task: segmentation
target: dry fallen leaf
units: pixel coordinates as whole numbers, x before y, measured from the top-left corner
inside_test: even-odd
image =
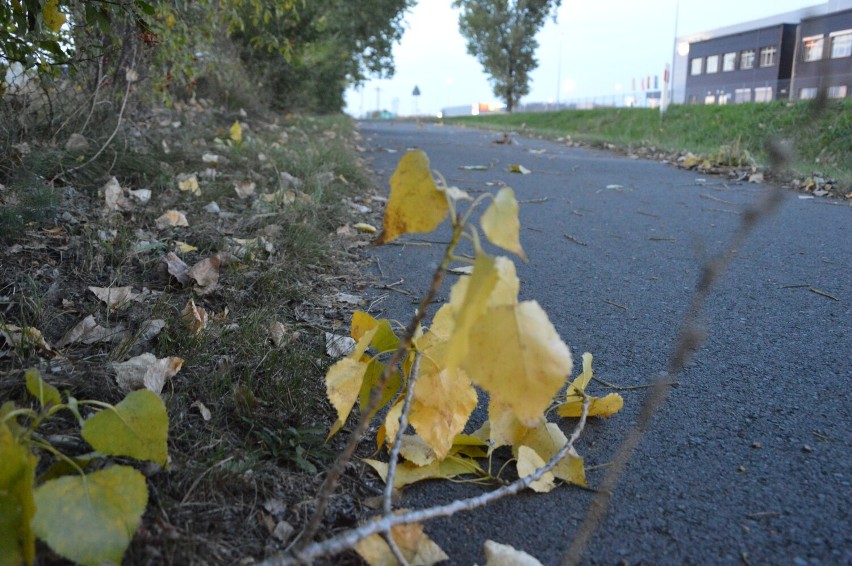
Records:
[[[87,288],[99,299],[106,304],[112,310],[116,309],[128,301],[141,301],[141,294],[132,292],[132,286],[106,288],[91,286]]]
[[[56,347],[63,347],[69,344],[81,342],[85,344],[93,344],[99,342],[104,342],[112,340],[119,336],[123,330],[120,326],[112,330],[106,328],[99,325],[96,321],[93,315],[89,315],[74,326],[56,343]]]
[[[517,173],[521,174],[526,175],[531,173],[531,171],[522,165],[517,164],[513,164],[508,166],[508,171],[513,173]]]
[[[184,325],[194,334],[200,333],[208,324],[209,317],[206,310],[202,307],[195,305],[194,300],[190,299],[185,306],[181,313],[181,319]]]
[[[190,406],[190,408],[197,408],[202,417],[203,421],[210,421],[212,417],[211,411],[200,401],[195,400]]]
[[[0,325],[0,333],[4,338],[8,347],[16,349],[22,346],[34,346],[45,353],[56,354],[55,350],[45,340],[40,330],[34,327],[29,326],[21,327],[9,324]]]
[[[190,278],[188,274],[189,266],[173,252],[170,252],[163,257],[167,267],[168,273],[174,277],[181,285],[186,285],[190,282]]]
[[[267,332],[270,339],[275,346],[278,347],[291,343],[299,337],[299,332],[293,332],[282,323],[278,321],[273,321],[267,325]]]
[[[188,227],[189,225],[188,221],[184,213],[176,210],[169,210],[158,218],[155,221],[156,226],[160,231],[168,227],[173,227],[177,226],[182,227]]]
[[[333,358],[338,358],[346,356],[353,351],[356,343],[354,339],[348,336],[337,335],[326,332],[325,335],[326,347],[326,351],[329,356]]]
[[[167,379],[171,378],[181,370],[184,360],[178,357],[169,357],[157,359],[155,355],[150,353],[145,353],[121,363],[116,363],[112,365],[116,373],[116,381],[119,386],[126,391],[147,388],[159,395]]]
[[[127,200],[124,196],[124,191],[115,176],[110,179],[103,187],[102,190],[104,194],[105,204],[107,210],[112,211],[126,209],[130,203]]]
[[[240,199],[244,199],[254,194],[255,193],[256,185],[253,181],[248,180],[244,180],[234,184],[234,188],[237,194]]]
[[[218,283],[219,277],[219,269],[222,262],[217,254],[208,258],[202,260],[193,265],[187,272],[188,277],[196,281],[198,286],[207,289],[211,289]]]

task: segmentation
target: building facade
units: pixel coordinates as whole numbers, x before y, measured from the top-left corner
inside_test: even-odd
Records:
[[[750,31],[715,38],[690,45],[688,72],[686,84],[686,102],[692,104],[759,102],[789,97],[796,40],[796,24],[781,24]]]
[[[820,88],[825,87],[830,98],[844,98],[852,96],[852,10],[847,10],[839,13],[803,19],[798,27],[797,34],[797,52],[793,65],[793,80],[791,86],[792,96],[797,99],[815,98]]]
[[[825,87],[829,97],[838,98],[852,97],[852,0],[830,0],[826,4],[737,25],[678,38],[674,68],[673,101],[690,104],[717,104],[771,101],[781,99],[799,100],[815,97],[821,87]]]

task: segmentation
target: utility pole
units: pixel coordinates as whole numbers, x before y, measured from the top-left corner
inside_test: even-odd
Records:
[[[679,9],[680,4],[680,0],[676,0],[676,7],[674,33],[672,63],[669,78],[671,90],[668,98],[664,97],[661,106],[661,114],[665,112],[669,104],[674,103],[674,95],[675,83],[674,79],[675,75],[675,68],[678,46]],[[664,85],[667,91],[668,93],[668,85]]]

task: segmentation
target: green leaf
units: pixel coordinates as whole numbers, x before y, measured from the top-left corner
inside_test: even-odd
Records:
[[[136,0],[136,4],[142,12],[149,16],[155,15],[155,8],[149,3],[142,0]]]
[[[33,564],[35,549],[35,537],[30,525],[35,512],[35,505],[33,495],[33,484],[37,459],[28,449],[17,442],[8,426],[0,424],[0,494],[0,564],[18,565],[22,563]]]
[[[62,402],[60,393],[56,388],[44,382],[38,370],[33,367],[25,371],[26,386],[31,395],[38,400],[42,408],[52,405],[58,405]]]
[[[96,450],[108,455],[127,456],[140,460],[149,460],[165,465],[168,457],[167,450],[168,419],[164,404],[158,395],[147,389],[130,392],[124,400],[111,409],[104,410],[85,421],[81,431],[83,438]]]
[[[36,534],[61,556],[84,565],[98,565],[107,562],[119,564],[139,524],[147,503],[147,488],[144,476],[134,469],[126,466],[115,466],[84,476],[68,476],[47,482],[35,491],[36,514],[32,524]]]

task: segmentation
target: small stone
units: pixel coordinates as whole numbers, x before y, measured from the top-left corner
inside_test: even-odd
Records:
[[[272,534],[272,536],[282,542],[286,542],[291,536],[296,529],[286,521],[281,521],[277,523],[277,524]]]
[[[741,465],[738,467],[738,471],[741,473],[745,473],[747,470],[745,466]]]
[[[759,442],[754,442],[752,445],[752,447],[756,449],[760,449],[762,448],[762,444]]]
[[[802,446],[802,449],[803,451],[808,453],[813,452],[813,448],[809,445],[806,444]]]
[[[81,153],[86,151],[89,147],[89,143],[85,137],[77,133],[75,133],[70,136],[65,145],[65,150],[71,153]]]

